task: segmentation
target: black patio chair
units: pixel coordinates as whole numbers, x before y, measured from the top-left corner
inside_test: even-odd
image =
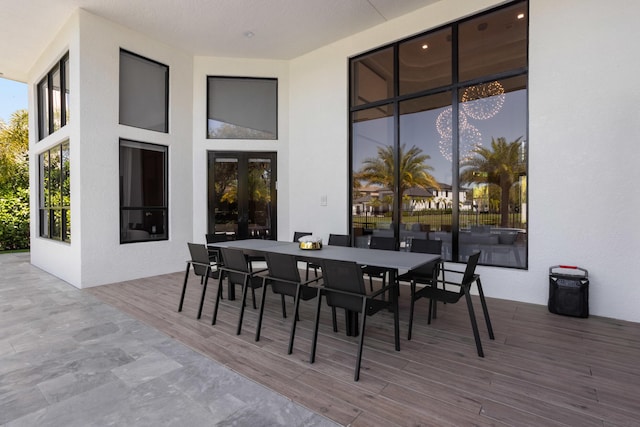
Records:
[[[230,248],[220,248],[223,261],[223,266],[220,267],[219,283],[215,306],[211,325],[215,325],[219,306],[219,302],[222,297],[222,280],[226,277],[230,286],[240,285],[242,288],[242,296],[240,306],[240,312],[236,335],[240,335],[246,302],[246,296],[248,289],[251,289],[254,309],[256,308],[255,299],[255,289],[262,287],[262,277],[257,275],[266,271],[266,269],[256,270],[251,269],[245,255],[242,250]]]
[[[463,296],[466,301],[476,346],[479,358],[484,356],[470,292],[472,283],[476,283],[490,339],[494,340],[494,335],[479,275],[474,273],[480,256],[480,251],[470,255],[464,272],[453,270],[445,270],[449,277],[453,274],[462,275],[462,280],[459,282],[438,279],[437,283],[449,285],[454,285],[460,289],[457,291],[452,291],[436,286],[426,286],[415,292],[415,299],[424,298],[429,299],[428,325],[431,323],[433,305],[438,301],[440,301],[450,304],[457,303]],[[413,322],[410,317],[410,324]]]
[[[274,293],[281,295],[282,316],[286,318],[285,296],[290,296],[294,298],[294,311],[288,350],[288,354],[292,353],[293,345],[298,317],[299,300],[307,301],[315,298],[318,293],[318,288],[313,288],[308,285],[321,279],[321,277],[317,277],[311,280],[305,281],[301,280],[297,261],[295,256],[284,254],[270,253],[266,253],[266,259],[269,272],[267,276],[263,276],[263,291],[259,314],[255,340],[259,342],[267,290],[269,285]]]
[[[350,236],[341,234],[330,234],[327,244],[330,246],[340,246],[347,247],[351,246]],[[318,269],[322,268],[320,265],[315,263],[309,262],[307,264],[305,278],[307,280],[309,280],[309,273],[310,269],[314,269],[314,274],[317,278],[318,274]]]
[[[322,265],[324,287],[318,297],[314,330],[310,359],[310,363],[314,363],[316,350],[322,295],[325,295],[328,305],[333,308],[342,308],[353,313],[362,313],[359,334],[358,350],[354,377],[354,381],[358,381],[359,377],[365,330],[366,318],[386,308],[391,307],[394,313],[394,325],[396,350],[399,350],[399,339],[397,335],[398,327],[398,317],[397,304],[390,300],[376,299],[397,284],[391,282],[389,286],[367,295],[364,280],[360,266],[354,262],[335,260],[323,260]]]
[[[215,263],[210,262],[209,254],[206,246],[202,244],[188,243],[187,242],[191,258],[187,263],[182,291],[178,309],[178,313],[182,311],[187,285],[189,273],[192,266],[195,275],[201,277],[202,290],[201,295],[197,318],[200,320],[209,278],[213,278],[215,279],[219,277],[219,273]]]
[[[370,290],[373,291],[373,277],[380,278],[382,279],[382,287],[386,287],[386,279],[389,269],[373,266],[366,266],[362,268],[362,273],[369,276]],[[395,239],[392,237],[372,236],[369,245],[369,249],[388,250],[395,250]]]
[[[415,301],[422,297],[416,294],[416,285],[419,284],[425,286],[437,286],[437,280],[443,267],[441,260],[436,260],[420,266],[401,275],[397,278],[399,282],[410,282],[411,295],[410,312],[410,317],[408,329],[408,340],[411,340],[413,316]],[[438,240],[416,239],[412,239],[411,252],[417,253],[434,254],[441,255],[442,245],[442,241]],[[434,305],[433,317],[436,318],[436,308]]]

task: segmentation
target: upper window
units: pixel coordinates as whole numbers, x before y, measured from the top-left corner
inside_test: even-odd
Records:
[[[55,146],[39,155],[39,207],[39,233],[41,237],[70,242],[71,238],[70,191],[70,168],[69,143],[67,142]]]
[[[519,0],[486,12],[362,54],[350,60],[351,184],[351,222],[356,245],[366,247],[370,235],[394,235],[400,248],[409,248],[413,238],[441,240],[443,260],[464,262],[475,251],[481,251],[481,264],[521,268],[527,268],[528,239],[527,196],[528,159],[527,119],[528,51],[528,1]]]
[[[265,78],[211,77],[207,78],[207,139],[260,139],[273,140],[277,139],[277,79]]]
[[[69,101],[69,57],[67,52],[63,57],[47,74],[37,85],[38,134],[40,140],[56,131],[67,124],[70,116]]]
[[[161,132],[168,132],[169,67],[160,63],[121,49],[120,54],[119,117],[119,124]]]
[[[120,139],[120,243],[154,240],[168,240],[168,183],[167,179],[168,155],[168,148],[165,146]]]

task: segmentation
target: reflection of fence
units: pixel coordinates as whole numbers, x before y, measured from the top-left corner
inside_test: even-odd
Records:
[[[452,219],[452,214],[451,210],[439,210],[434,209],[422,211],[403,212],[402,223],[408,226],[415,223],[427,226],[430,231],[451,231]],[[501,226],[501,214],[490,212],[461,211],[459,215],[459,222],[460,228],[468,228],[472,226],[486,225],[493,226]],[[392,219],[390,214],[384,215],[378,215],[365,214],[361,215],[352,215],[353,228],[361,228],[365,230],[389,228]],[[505,226],[512,228],[526,228],[526,224],[522,222],[522,215],[519,213],[510,213],[507,225]]]

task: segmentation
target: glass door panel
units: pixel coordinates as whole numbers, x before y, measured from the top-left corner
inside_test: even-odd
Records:
[[[226,235],[228,239],[244,239],[251,238],[272,239],[276,237],[275,226],[276,222],[275,209],[275,182],[272,178],[275,173],[276,153],[214,152],[209,152],[208,181],[208,233],[214,233],[220,235]]]

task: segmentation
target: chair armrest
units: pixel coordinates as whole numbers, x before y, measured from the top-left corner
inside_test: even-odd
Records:
[[[201,266],[207,268],[211,268],[217,265],[214,263],[206,263],[190,260],[189,260],[185,262],[192,265],[194,265]]]

